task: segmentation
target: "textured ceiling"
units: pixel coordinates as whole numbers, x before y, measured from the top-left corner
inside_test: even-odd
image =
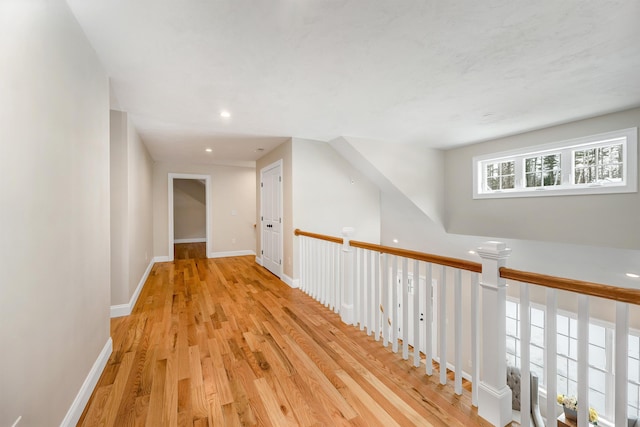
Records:
[[[255,160],[265,152],[291,136],[328,141],[339,135],[447,148],[634,107],[640,105],[640,1],[505,1],[271,0],[67,0],[110,75],[115,107],[128,112],[155,160],[240,163]],[[233,114],[228,120],[219,116],[224,108]],[[214,153],[205,156],[204,147],[213,147]]]

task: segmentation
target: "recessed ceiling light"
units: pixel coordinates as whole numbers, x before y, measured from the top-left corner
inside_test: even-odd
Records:
[[[626,273],[626,276],[632,278],[640,278],[640,275],[632,273]]]
[[[393,243],[397,243],[396,244],[399,242],[398,239],[393,239]]]
[[[220,116],[224,118],[228,118],[231,117],[231,113],[228,111],[224,110],[220,112]]]
[[[206,148],[205,150],[206,152],[211,153],[213,150],[210,148]]]
[[[469,250],[468,253],[471,254],[476,254],[476,252],[472,250]]]

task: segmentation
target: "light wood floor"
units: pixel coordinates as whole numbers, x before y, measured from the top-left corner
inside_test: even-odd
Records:
[[[356,328],[344,325],[338,316],[298,290],[290,288],[254,262],[254,257],[231,258],[178,260],[155,265],[131,316],[112,319],[113,352],[78,425],[83,426],[341,426],[488,426],[470,406],[470,392],[455,396],[452,385],[440,386],[436,376],[424,376],[424,367],[416,368]]]

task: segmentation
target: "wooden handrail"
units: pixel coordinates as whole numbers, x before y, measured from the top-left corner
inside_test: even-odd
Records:
[[[408,250],[357,241],[350,241],[350,246],[360,248],[403,257],[437,264],[475,272],[480,273],[482,272],[482,264],[461,259],[447,257],[415,251]]]
[[[341,238],[326,235],[314,233],[306,232],[299,229],[295,229],[293,233],[297,236],[304,236],[313,238],[321,240],[329,241],[334,243],[343,244],[344,240]]]
[[[525,283],[540,285],[546,287],[582,294],[622,302],[633,304],[640,305],[640,290],[613,286],[558,277],[528,272],[512,269],[505,267],[500,267],[500,277]]]
[[[592,296],[631,304],[640,305],[640,289],[632,289],[547,275],[518,270],[505,267],[500,267],[500,277],[511,280]],[[461,269],[479,273],[482,273],[482,264],[460,259],[385,246],[364,242],[351,240],[349,244],[353,247],[374,251]],[[342,244],[345,241],[341,238],[320,234],[307,232],[297,229],[293,232],[297,236],[305,236],[335,243]]]
[[[452,267],[475,272],[481,273],[483,267],[479,263],[453,258],[413,251],[378,245],[365,242],[355,241],[350,241],[350,246],[399,256]],[[297,236],[305,236],[336,243],[343,244],[344,242],[342,238],[307,232],[297,229],[293,232]]]

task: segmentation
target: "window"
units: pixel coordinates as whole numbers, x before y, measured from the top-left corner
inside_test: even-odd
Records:
[[[529,188],[532,187],[537,187],[561,185],[561,154],[558,153],[525,158],[525,186]]]
[[[474,198],[528,197],[532,196],[588,194],[593,193],[620,193],[637,191],[637,128],[628,129],[512,151],[474,157],[473,161],[474,175]]]
[[[601,182],[622,182],[623,178],[623,144],[619,144],[609,145],[582,150],[576,150],[574,153],[574,184],[589,184]]]
[[[542,383],[544,379],[544,311],[538,308],[530,307],[530,318],[531,322],[530,341],[530,370],[536,373]],[[519,367],[521,366],[520,343],[520,306],[517,302],[507,301],[507,321],[506,325],[507,333],[507,358],[508,364]]]
[[[515,183],[515,165],[514,161],[503,161],[501,162],[493,162],[486,165],[487,186],[492,190],[514,189]]]
[[[613,420],[615,382],[613,368],[615,326],[592,319],[589,325],[589,405],[595,408],[603,419]],[[577,320],[574,314],[562,312],[557,314],[557,392],[577,396],[577,384],[578,380],[577,369]],[[545,307],[531,304],[531,317],[530,370],[538,375],[541,389],[545,390],[546,382],[544,365],[545,355],[544,335],[545,321]],[[636,331],[630,331],[629,338],[628,373],[628,417],[640,417],[640,334]],[[520,345],[520,304],[515,300],[508,300],[506,309],[507,349],[507,360],[510,365],[521,366]]]

